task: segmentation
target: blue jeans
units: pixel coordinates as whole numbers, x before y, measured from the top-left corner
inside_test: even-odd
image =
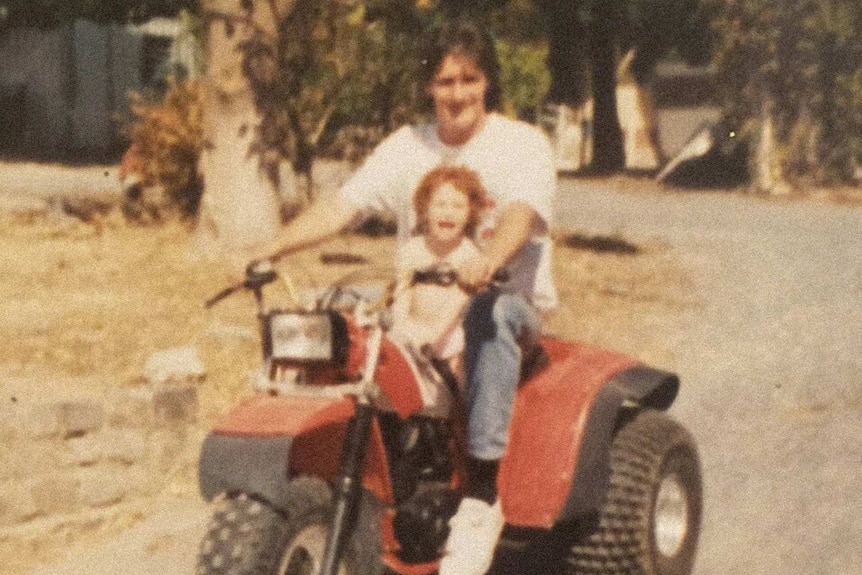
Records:
[[[503,293],[492,290],[478,295],[473,298],[464,317],[465,343],[464,358],[465,392],[468,426],[468,450],[471,457],[484,460],[500,459],[506,450],[515,391],[519,382],[523,350],[536,345],[541,334],[541,315],[522,295]]]

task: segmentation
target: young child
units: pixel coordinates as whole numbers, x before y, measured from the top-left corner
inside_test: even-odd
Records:
[[[442,166],[431,171],[422,179],[413,197],[413,201],[417,222],[413,237],[400,247],[396,256],[398,283],[394,305],[393,335],[396,339],[409,342],[416,348],[430,351],[433,356],[447,361],[457,374],[457,362],[464,345],[464,336],[461,321],[469,296],[457,285],[446,286],[423,284],[410,285],[414,271],[437,266],[444,268],[453,266],[478,254],[478,249],[471,239],[487,201],[486,193],[477,174],[465,167]]]

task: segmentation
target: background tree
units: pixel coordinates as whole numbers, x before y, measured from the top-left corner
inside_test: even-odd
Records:
[[[710,0],[717,41],[716,57],[724,103],[729,112],[752,142],[751,163],[755,189],[780,193],[792,185],[808,181],[829,182],[850,180],[862,157],[862,5],[856,0]]]
[[[594,106],[592,172],[610,173],[622,170],[625,166],[623,136],[619,121],[616,103],[617,67],[622,57],[631,50],[635,52],[630,68],[636,81],[642,85],[648,81],[659,59],[674,49],[692,63],[702,62],[708,57],[707,22],[699,0],[534,0],[544,19],[549,45],[548,65],[552,78],[548,98],[551,102],[578,107],[592,94]]]
[[[415,76],[410,69],[418,60],[413,54],[431,4],[384,0],[207,0],[202,2],[204,19],[210,23],[208,77],[211,89],[205,116],[214,119],[208,129],[215,137],[209,139],[200,164],[206,181],[197,235],[209,253],[257,242],[270,237],[278,223],[279,180],[281,160],[286,159],[298,178],[300,195],[307,200],[313,197],[312,166],[322,149],[354,159],[397,124],[405,120],[416,87],[407,79]]]
[[[274,235],[280,224],[278,174],[279,158],[276,152],[265,145],[265,112],[259,91],[277,76],[276,58],[279,24],[293,7],[293,0],[201,0],[199,10],[206,28],[206,72],[203,83],[203,124],[204,147],[198,163],[204,184],[197,226],[197,247],[204,255],[215,256],[222,252],[269,239]]]

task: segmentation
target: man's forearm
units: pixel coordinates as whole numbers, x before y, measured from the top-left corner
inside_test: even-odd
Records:
[[[470,291],[483,288],[492,281],[494,273],[505,266],[525,244],[530,239],[536,213],[532,207],[525,203],[517,202],[507,206],[503,210],[492,238],[481,254],[464,262],[458,267],[459,283],[466,289]]]
[[[524,203],[517,202],[506,207],[502,213],[493,237],[484,253],[491,267],[493,272],[505,266],[511,259],[524,245],[531,236],[534,219],[536,215],[532,207]]]
[[[253,260],[276,260],[286,255],[315,245],[333,236],[345,228],[354,221],[358,213],[357,208],[339,196],[331,196],[312,204],[287,225],[281,229],[274,239],[254,248],[251,253]]]

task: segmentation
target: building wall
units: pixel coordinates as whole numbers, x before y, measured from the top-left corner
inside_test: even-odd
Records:
[[[51,155],[59,153],[67,143],[71,129],[71,121],[68,104],[72,87],[69,72],[73,57],[69,49],[73,33],[71,26],[47,31],[28,28],[9,30],[0,37],[0,85],[11,90],[23,86],[24,90],[23,110],[6,110],[7,115],[23,114],[21,134],[7,134],[7,140],[0,143],[0,149],[28,154],[46,154]]]
[[[120,140],[118,133],[124,118],[128,117],[128,92],[144,89],[143,82],[153,78],[141,78],[144,51],[157,42],[147,42],[146,37],[174,38],[178,33],[178,23],[169,20],[142,26],[103,25],[82,20],[50,31],[32,28],[10,29],[0,36],[0,120],[24,116],[19,125],[10,124],[7,130],[0,128],[0,153],[19,155],[37,159],[57,159],[101,156],[115,152]],[[23,85],[24,93],[23,110],[16,110],[13,96]],[[181,54],[168,53],[167,58],[191,59],[187,46]]]
[[[112,47],[111,28],[84,21],[79,21],[74,24],[72,51],[74,55],[74,66],[71,71],[74,79],[74,95],[70,102],[73,127],[73,139],[70,143],[74,152],[107,148],[112,135],[110,117],[105,111],[114,109],[110,84],[111,80]]]

